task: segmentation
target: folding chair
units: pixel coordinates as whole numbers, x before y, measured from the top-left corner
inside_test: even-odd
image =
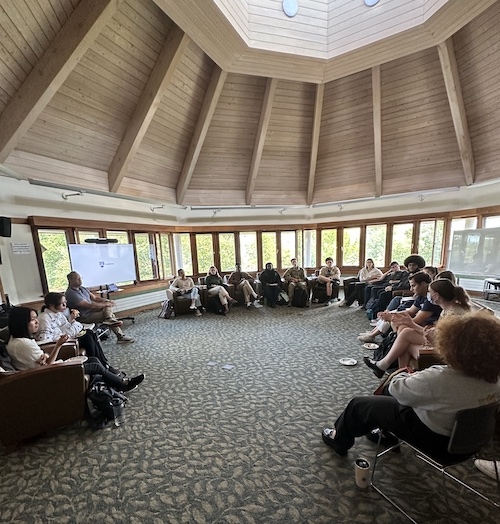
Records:
[[[500,509],[500,504],[484,495],[449,472],[449,468],[465,462],[473,457],[492,440],[495,429],[496,416],[500,405],[500,401],[475,408],[466,409],[457,413],[448,448],[449,453],[457,456],[456,460],[451,459],[447,464],[443,463],[429,456],[413,445],[394,435],[399,441],[383,451],[379,451],[382,437],[381,431],[371,477],[371,486],[400,512],[406,516],[413,523],[418,524],[399,504],[381,489],[380,485],[375,485],[375,475],[378,459],[404,444],[415,451],[416,457],[441,472],[447,508],[450,513],[446,479],[448,477],[494,506]],[[500,467],[495,460],[496,479],[497,489],[500,502]]]

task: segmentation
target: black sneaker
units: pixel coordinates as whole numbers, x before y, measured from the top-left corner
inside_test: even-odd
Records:
[[[145,374],[141,374],[129,379],[128,380],[128,381],[124,386],[122,390],[126,392],[132,391],[133,390],[138,387],[139,384],[142,383],[145,378]]]
[[[364,362],[369,368],[373,370],[373,372],[378,378],[382,378],[384,376],[385,372],[385,371],[380,368],[376,365],[376,361],[373,360],[368,357],[363,357]]]

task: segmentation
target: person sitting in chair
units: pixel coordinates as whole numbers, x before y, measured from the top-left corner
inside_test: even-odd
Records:
[[[166,291],[168,299],[174,302],[174,293],[191,299],[191,303],[189,307],[191,310],[195,310],[195,316],[202,316],[202,306],[198,288],[196,287],[192,278],[190,277],[186,277],[185,273],[183,269],[178,269],[178,277],[174,280]]]
[[[289,307],[291,307],[296,287],[302,288],[308,295],[307,280],[306,275],[304,269],[298,266],[297,258],[291,258],[292,267],[286,270],[283,276],[284,279],[288,284]]]
[[[262,290],[268,304],[271,308],[275,308],[278,297],[281,290],[281,278],[279,274],[273,267],[272,262],[267,262],[264,271],[260,274],[260,278],[262,285]]]
[[[448,446],[457,413],[462,410],[500,401],[500,320],[485,311],[458,316],[450,315],[440,320],[436,328],[435,346],[446,365],[438,365],[410,374],[403,372],[394,377],[388,387],[388,395],[377,395],[356,397],[352,399],[331,428],[323,428],[322,440],[339,455],[345,456],[357,437],[368,434],[378,427],[385,433],[389,432],[415,446],[436,459],[445,461],[452,457],[448,452]]]
[[[72,271],[67,275],[68,287],[65,293],[69,309],[77,309],[80,313],[80,320],[84,323],[99,323],[107,325],[116,334],[118,343],[130,343],[135,342],[133,338],[124,334],[121,329],[123,322],[118,320],[111,309],[115,305],[114,301],[100,297],[92,293],[82,285],[82,278],[76,271]]]
[[[333,258],[328,257],[324,260],[326,265],[322,267],[319,273],[317,281],[317,286],[324,288],[326,293],[327,301],[327,306],[333,303],[335,299],[338,299],[338,292],[340,285],[340,279],[341,273],[339,268],[333,265]]]
[[[235,266],[235,271],[231,273],[228,279],[228,284],[234,285],[235,289],[243,292],[244,298],[247,308],[248,308],[252,305],[251,299],[252,297],[254,301],[258,299],[258,296],[252,286],[254,279],[247,273],[241,271],[241,266],[238,261]]]
[[[205,279],[205,283],[207,287],[207,291],[209,296],[214,296],[218,295],[219,299],[221,303],[224,307],[225,313],[229,312],[229,303],[234,304],[238,302],[235,299],[231,298],[228,292],[224,286],[222,279],[215,266],[211,266],[207,275]]]
[[[63,335],[67,335],[71,339],[78,340],[78,345],[80,349],[84,349],[86,356],[96,358],[108,369],[115,374],[121,374],[120,370],[111,366],[108,361],[105,355],[101,345],[95,333],[90,329],[85,330],[83,325],[78,320],[80,311],[73,309],[69,311],[69,318],[64,314],[67,309],[66,296],[62,293],[50,292],[44,296],[44,305],[42,309],[42,313],[38,316],[39,325],[39,329],[34,338],[39,342],[44,341],[56,342]]]
[[[9,314],[9,324],[10,338],[7,345],[7,351],[15,368],[20,371],[55,364],[62,344],[68,340],[68,335],[64,334],[60,336],[50,354],[44,353],[33,338],[39,329],[39,324],[36,311],[25,307],[14,307]],[[120,391],[130,391],[143,382],[145,375],[141,374],[131,378],[125,378],[110,371],[96,357],[90,357],[83,364],[84,372],[91,376],[100,375],[106,384]],[[34,399],[38,400],[43,401],[43,399]]]

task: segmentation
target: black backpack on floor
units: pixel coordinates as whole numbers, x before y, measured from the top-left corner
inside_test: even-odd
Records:
[[[211,296],[208,298],[208,302],[207,307],[208,310],[220,315],[225,315],[225,308],[222,304],[220,300],[218,295],[214,295],[216,296]]]
[[[292,301],[292,305],[295,307],[300,307],[302,308],[306,306],[308,298],[308,295],[306,291],[301,287],[297,287],[294,292],[293,298]]]
[[[126,396],[105,383],[102,379],[102,375],[95,375],[92,380],[87,392],[87,420],[90,427],[95,430],[104,428],[109,422],[113,422],[117,425],[121,425],[118,421],[123,421],[125,404],[128,400]]]

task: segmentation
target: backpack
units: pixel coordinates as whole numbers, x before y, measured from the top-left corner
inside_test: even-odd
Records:
[[[173,312],[174,308],[173,302],[169,300],[164,300],[166,301],[162,302],[162,307],[160,312],[158,316],[159,318],[168,319],[170,318]]]
[[[396,340],[397,332],[391,331],[387,335],[377,349],[374,351],[373,360],[378,361],[385,357],[388,353],[395,341]],[[398,369],[398,360],[396,359],[389,367],[389,369]]]
[[[104,382],[101,375],[95,375],[87,391],[87,400],[88,414],[87,419],[90,427],[95,430],[104,428],[112,420],[117,427],[124,422],[124,407],[128,399],[124,394],[116,390]]]
[[[289,303],[289,299],[288,294],[284,291],[280,291],[280,292],[277,299],[277,304],[280,305],[286,305]]]
[[[301,287],[297,287],[294,292],[292,303],[293,306],[302,308],[306,306],[308,298],[308,295],[306,291]]]
[[[220,300],[218,295],[214,295],[216,296],[211,296],[208,298],[208,302],[207,306],[208,310],[209,310],[217,314],[225,316],[225,308],[222,304]]]

